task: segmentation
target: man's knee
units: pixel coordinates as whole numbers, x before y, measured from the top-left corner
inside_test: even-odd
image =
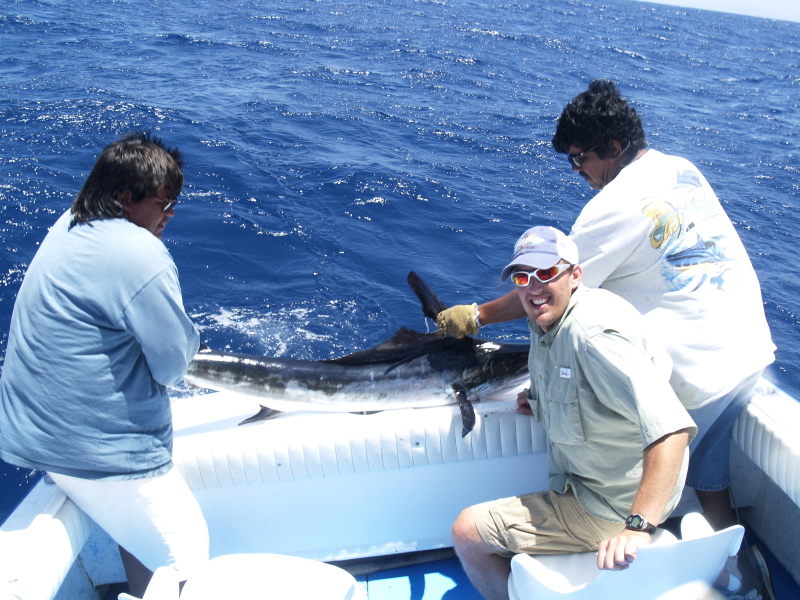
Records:
[[[471,507],[462,511],[458,516],[452,526],[451,532],[455,549],[473,544],[478,541],[483,542],[482,538],[476,527]]]
[[[466,535],[469,526],[472,522],[471,508],[468,508],[461,511],[461,512],[457,517],[452,526],[451,531],[454,542],[462,540]]]
[[[468,563],[470,564],[484,560],[486,556],[495,554],[494,550],[486,542],[481,534],[475,521],[475,516],[471,507],[462,511],[456,519],[452,527],[452,536],[454,549],[462,564]]]
[[[475,529],[475,521],[472,515],[472,507],[468,507],[460,512],[453,523],[452,532],[453,530],[453,536],[463,537],[469,534],[470,530]]]

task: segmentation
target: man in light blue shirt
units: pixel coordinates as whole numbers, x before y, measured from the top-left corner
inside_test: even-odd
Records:
[[[141,597],[153,569],[171,564],[182,577],[208,558],[208,531],[198,505],[172,464],[172,417],[167,387],[180,381],[199,346],[199,334],[184,311],[177,269],[161,239],[183,185],[182,160],[179,151],[166,149],[159,140],[143,133],[127,136],[105,148],[73,204],[53,225],[27,270],[14,307],[0,389],[0,458],[15,465],[47,472],[65,493],[119,543],[132,594]]]

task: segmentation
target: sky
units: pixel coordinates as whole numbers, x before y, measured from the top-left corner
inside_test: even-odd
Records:
[[[645,0],[649,2],[710,10],[783,20],[800,22],[800,0],[770,0],[766,1],[750,0]]]

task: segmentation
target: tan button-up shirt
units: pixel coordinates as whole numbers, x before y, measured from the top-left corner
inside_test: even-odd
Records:
[[[536,417],[548,431],[550,488],[560,492],[572,487],[581,506],[596,517],[614,522],[624,522],[642,479],[643,450],[661,437],[688,427],[692,428],[691,438],[697,432],[693,422],[669,385],[671,361],[665,350],[646,334],[642,317],[629,303],[608,291],[580,286],[574,293],[562,318],[546,334],[530,320],[531,340],[529,363],[531,382],[529,398]],[[688,464],[688,449],[681,474],[663,518],[673,510],[680,497]]]

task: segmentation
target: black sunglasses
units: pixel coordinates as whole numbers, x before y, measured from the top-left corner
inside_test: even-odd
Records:
[[[163,204],[162,210],[165,214],[167,212],[180,202],[179,201],[177,197],[172,197],[167,200],[167,202]]]
[[[568,154],[568,159],[572,165],[576,168],[580,168],[582,164],[584,155],[595,150],[597,148],[603,144],[598,144],[590,148],[579,153],[573,154]]]

